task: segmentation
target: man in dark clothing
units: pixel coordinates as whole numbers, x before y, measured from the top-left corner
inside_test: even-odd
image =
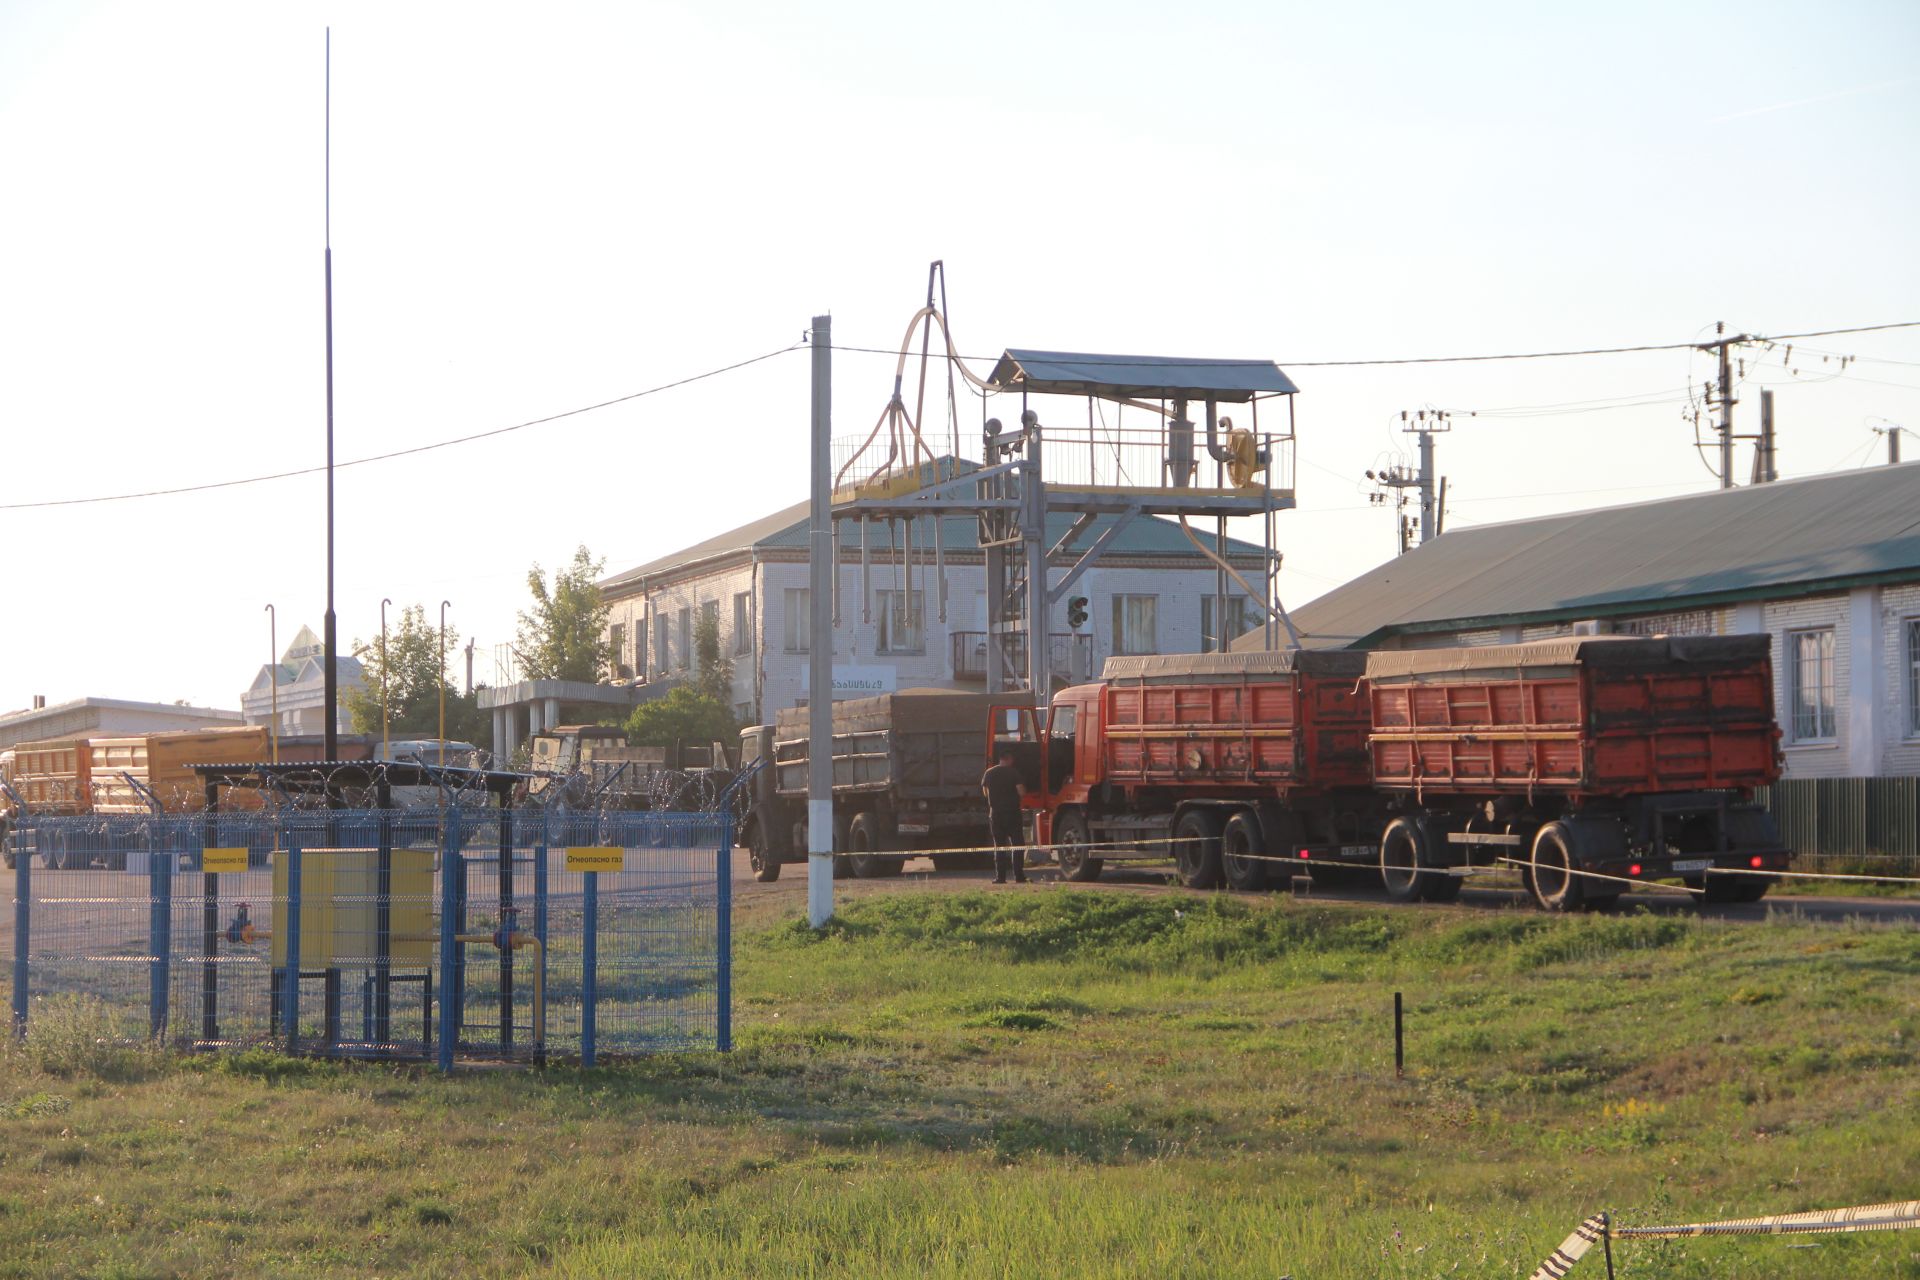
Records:
[[[995,884],[1005,884],[1010,860],[1016,882],[1026,883],[1020,804],[1021,788],[1012,750],[1004,747],[998,754],[998,762],[983,773],[981,788],[988,804],[989,825],[995,851]]]

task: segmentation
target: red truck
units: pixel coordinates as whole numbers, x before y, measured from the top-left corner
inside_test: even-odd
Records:
[[[1769,881],[1737,872],[1786,869],[1790,856],[1752,790],[1777,780],[1780,760],[1767,636],[1728,637],[1574,637],[1517,645],[1393,652],[1310,651],[1113,659],[1100,682],[1062,690],[1043,719],[1026,712],[1019,725],[1036,841],[1056,845],[1067,877],[1092,880],[1115,857],[1175,858],[1183,883],[1253,889],[1288,861],[1320,870],[1347,865],[1373,869],[1394,899],[1448,901],[1474,866],[1518,865],[1536,901],[1551,911],[1610,904],[1632,882],[1679,878],[1709,901],[1757,900]]]

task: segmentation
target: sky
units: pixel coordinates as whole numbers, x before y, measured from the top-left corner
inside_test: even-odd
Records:
[[[837,344],[892,350],[943,259],[955,340],[980,370],[1005,347],[1276,360],[1298,382],[1297,508],[1279,516],[1282,600],[1297,606],[1394,554],[1394,517],[1369,503],[1364,471],[1412,456],[1398,413],[1440,407],[1456,415],[1438,444],[1451,528],[1712,489],[1684,412],[1710,361],[1686,350],[1546,360],[1333,368],[1312,363],[1682,343],[1729,331],[1771,335],[1920,321],[1920,8],[1909,3],[1536,5],[1090,4],[171,4],[4,0],[0,34],[0,544],[11,589],[0,600],[0,710],[91,695],[233,707],[269,652],[269,602],[281,644],[325,613],[325,479],[314,473],[163,497],[67,502],[295,472],[325,462],[324,248],[333,251],[334,445],[339,464],[622,401],[471,442],[336,469],[336,604],[342,650],[378,634],[379,600],[422,605],[478,648],[480,680],[527,602],[526,575],[586,548],[613,574],[806,498],[810,364],[800,350],[654,394],[635,394],[797,345],[814,314],[831,314]],[[1920,432],[1920,327],[1750,348],[1736,428],[1757,429],[1757,386],[1775,386],[1780,470],[1788,478],[1879,461],[1888,422]],[[864,435],[891,393],[893,357],[839,350],[833,369],[834,436]],[[325,31],[332,28],[331,219],[326,215]]]

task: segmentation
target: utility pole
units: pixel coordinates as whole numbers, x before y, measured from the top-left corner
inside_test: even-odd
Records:
[[[1777,480],[1776,438],[1774,420],[1774,391],[1769,388],[1763,388],[1760,394],[1761,406],[1761,422],[1760,439],[1756,457],[1756,469],[1760,483],[1770,483]]]
[[[1737,400],[1734,394],[1731,348],[1751,340],[1749,335],[1726,336],[1724,322],[1716,322],[1716,339],[1698,345],[1698,349],[1716,354],[1718,366],[1716,387],[1709,393],[1708,403],[1719,410],[1719,421],[1716,428],[1719,434],[1719,463],[1718,472],[1722,490],[1733,487],[1733,458],[1734,436],[1731,411]]]
[[[810,927],[822,929],[833,914],[832,726],[833,600],[837,567],[833,562],[831,494],[831,317],[823,314],[812,319],[811,488],[810,520],[808,668],[809,672],[808,864],[808,910]]]
[[[1402,554],[1411,548],[1413,528],[1401,512],[1406,504],[1406,490],[1417,490],[1419,497],[1418,535],[1421,546],[1439,534],[1443,518],[1440,499],[1444,494],[1445,478],[1436,476],[1434,434],[1450,430],[1450,413],[1437,410],[1401,411],[1404,430],[1418,438],[1418,470],[1413,472],[1398,464],[1365,474],[1380,487],[1369,498],[1374,505],[1384,505],[1391,501],[1396,510],[1399,550]],[[1397,496],[1389,501],[1386,490],[1394,490]]]

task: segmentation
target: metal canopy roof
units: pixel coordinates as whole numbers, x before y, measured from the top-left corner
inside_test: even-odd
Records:
[[[1042,394],[1084,394],[1104,397],[1177,398],[1243,403],[1264,395],[1294,394],[1299,389],[1272,361],[1133,356],[1007,349],[996,365],[989,381],[999,390],[1021,390]]]

